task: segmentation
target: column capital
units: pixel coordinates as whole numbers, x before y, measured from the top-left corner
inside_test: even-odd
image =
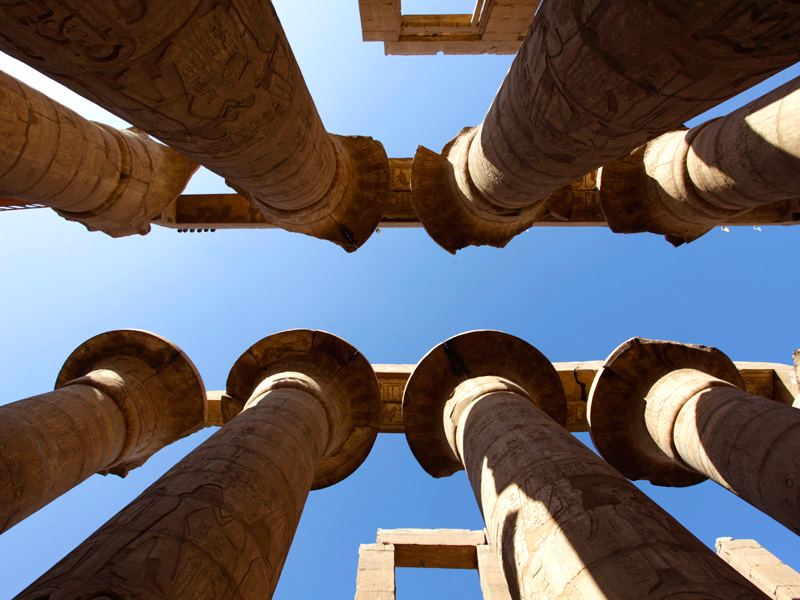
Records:
[[[468,245],[486,245],[502,248],[514,237],[531,227],[546,211],[541,203],[525,208],[505,208],[494,204],[477,190],[470,173],[468,158],[471,146],[480,128],[465,128],[445,146],[440,154],[421,146],[416,150],[411,169],[411,186],[414,208],[425,230],[437,244],[452,254]]]
[[[445,405],[460,383],[480,377],[493,376],[505,379],[520,387],[546,413],[560,424],[566,424],[566,402],[562,384],[555,369],[547,358],[527,342],[506,333],[488,330],[479,330],[463,333],[451,338],[431,350],[415,367],[407,383],[403,398],[403,418],[406,437],[413,454],[424,469],[434,477],[446,477],[464,468],[448,442],[443,420]]]
[[[597,451],[613,466],[631,480],[646,479],[656,485],[683,487],[703,482],[706,477],[677,463],[659,448],[648,429],[646,418],[647,397],[654,385],[667,375],[681,369],[693,369],[743,389],[745,385],[737,368],[727,355],[713,347],[647,339],[637,337],[624,342],[607,359],[595,378],[589,397],[587,413],[592,439]]]
[[[153,454],[167,445],[204,427],[205,389],[201,376],[187,355],[174,344],[162,337],[147,331],[128,329],[105,332],[93,337],[82,344],[67,358],[56,380],[55,390],[78,382],[90,385],[108,393],[121,410],[126,423],[126,438],[118,461],[104,472],[125,476],[130,470],[142,465]]]
[[[324,488],[343,480],[357,469],[369,454],[378,432],[381,408],[380,389],[374,372],[368,360],[345,340],[326,332],[302,329],[281,332],[265,337],[242,354],[232,367],[227,380],[227,399],[223,397],[223,418],[228,421],[238,414],[253,394],[260,395],[259,385],[266,379],[285,372],[295,372],[307,375],[323,388],[326,396],[325,409],[329,419],[342,421],[328,423],[332,432],[339,431],[342,435],[331,435],[328,448],[316,471],[312,489]]]

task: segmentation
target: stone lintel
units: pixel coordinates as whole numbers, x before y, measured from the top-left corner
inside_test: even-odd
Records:
[[[402,15],[399,0],[359,0],[363,41],[383,41],[385,53],[389,55],[431,55],[439,53],[454,55],[499,54],[513,55],[517,52],[533,19],[540,0],[488,0],[477,3],[473,14],[424,14]]]
[[[264,219],[262,212],[240,195],[235,193],[216,194],[185,194],[180,196],[165,209],[152,223],[165,227],[177,229],[273,229],[278,227]],[[591,172],[549,198],[545,204],[546,212],[532,227],[576,227],[607,226],[599,203],[596,172]],[[422,227],[412,203],[410,186],[412,158],[389,158],[390,180],[387,204],[378,226],[382,228],[409,227]],[[800,223],[800,200],[777,202],[759,207],[728,220],[724,225],[733,226],[762,225],[788,225]],[[0,197],[0,207],[32,208],[40,205],[28,205],[10,198]]]
[[[789,405],[800,392],[792,364],[734,361],[745,383],[747,392]],[[553,362],[563,386],[567,400],[567,429],[574,432],[588,431],[586,412],[588,394],[595,376],[604,361]],[[380,386],[382,403],[380,433],[403,433],[401,410],[402,398],[406,383],[415,365],[374,364],[374,369]],[[221,400],[234,401],[222,390],[207,392],[207,426],[222,426]]]
[[[755,541],[750,539],[742,539],[736,540],[729,537],[724,537],[716,539],[716,549],[718,555],[747,579],[772,598],[776,600],[792,600],[800,597],[800,573],[785,564]]]
[[[463,569],[478,569],[476,549],[477,546],[486,544],[485,533],[481,531],[454,529],[400,529],[388,530],[378,529],[376,542],[380,544],[391,544],[395,548],[395,567]]]

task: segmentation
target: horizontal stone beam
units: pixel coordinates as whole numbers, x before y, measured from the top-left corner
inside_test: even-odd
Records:
[[[800,392],[793,365],[775,363],[745,362],[734,362],[745,382],[747,392],[786,404],[791,405]],[[574,432],[589,431],[586,416],[586,407],[589,391],[595,376],[604,361],[586,361],[553,363],[563,385],[567,401],[567,429]],[[399,365],[377,364],[373,366],[380,385],[382,408],[379,433],[403,433],[401,406],[406,383],[415,365]],[[221,409],[222,391],[209,391],[207,395],[206,426],[221,426],[223,422]]]
[[[473,14],[401,14],[401,4],[399,0],[359,0],[363,41],[383,41],[386,55],[432,55],[440,53],[452,55],[500,54],[515,55],[530,26],[540,0],[488,0],[477,3]]]
[[[393,544],[395,551],[395,567],[421,568],[478,569],[476,546],[486,544],[484,532],[458,529],[435,529],[431,530],[415,529],[401,529],[387,530],[379,529],[376,540],[378,544]]]
[[[220,194],[182,195],[152,222],[166,227],[180,229],[209,229],[276,228],[264,220],[262,213],[239,194]],[[548,212],[532,226],[607,226],[599,202],[596,173],[592,172],[550,196],[546,204]],[[401,227],[420,227],[421,223],[412,205],[410,182],[411,158],[393,158],[388,160],[390,165],[390,185],[389,200],[379,225],[380,228]],[[752,210],[729,221],[726,225],[800,224],[800,199],[773,203]]]

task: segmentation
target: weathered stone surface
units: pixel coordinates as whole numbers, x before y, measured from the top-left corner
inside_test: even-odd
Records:
[[[602,459],[585,447],[547,414],[549,406],[563,405],[553,413],[562,421],[564,398],[553,366],[532,348],[526,358],[539,356],[534,365],[525,360],[524,376],[516,379],[510,366],[517,364],[516,350],[522,340],[498,343],[504,334],[493,332],[473,332],[454,337],[430,352],[415,368],[404,395],[404,414],[414,415],[406,424],[408,441],[423,467],[434,476],[446,473],[441,466],[443,453],[464,464],[487,526],[487,536],[502,561],[505,578],[513,598],[560,598],[593,597],[621,599],[665,598],[678,596],[726,599],[764,597],[740,576]],[[484,350],[483,359],[492,364],[508,365],[502,374],[492,376],[467,349],[474,346]],[[429,412],[439,414],[439,424],[418,417]]]
[[[340,338],[321,332],[298,330],[271,335],[254,345],[236,362],[229,377],[229,393],[247,398],[243,411],[178,464],[18,597],[23,598],[157,598],[173,600],[195,598],[271,598],[310,489],[330,484],[352,472],[364,458],[375,437],[380,407],[376,379],[366,359]]]
[[[672,2],[649,4],[631,0],[554,1],[544,0],[508,74],[482,124],[475,131],[465,130],[443,150],[442,159],[452,163],[450,171],[440,160],[440,179],[412,176],[415,205],[417,195],[442,197],[441,211],[475,221],[474,230],[459,243],[504,245],[515,231],[507,219],[517,211],[521,228],[532,217],[545,197],[579,177],[634,150],[644,142],[666,132],[794,62],[800,47],[797,34],[800,10],[795,4],[774,3],[758,13],[744,9],[735,0],[706,4]],[[433,161],[430,150],[418,149],[419,166],[430,174]],[[448,232],[420,215],[429,233],[437,240]],[[420,184],[449,190],[449,194],[421,188]],[[441,244],[452,251],[458,248]]]
[[[626,476],[636,479],[643,478],[659,485],[691,485],[709,477],[796,532],[800,534],[800,474],[796,459],[800,451],[800,412],[790,406],[744,392],[732,360],[716,349],[635,338],[620,346],[607,361],[595,380],[589,405],[589,416],[593,439],[599,452]]]
[[[484,544],[476,547],[478,567],[480,582],[484,600],[512,600],[502,569],[495,551],[490,545]]]
[[[761,205],[800,197],[800,89],[800,79],[795,79],[725,117],[710,121],[692,129],[667,133],[639,148],[626,158],[612,163],[602,169],[600,197],[604,215],[612,231],[626,233],[647,231],[663,234],[675,244],[693,241],[714,226]]]
[[[542,402],[543,408],[562,425],[566,422],[566,409],[563,390],[559,378],[549,361],[537,350],[519,338],[498,331],[480,330],[459,335],[434,348],[417,364],[408,381],[403,396],[403,418],[405,433],[411,449],[421,466],[434,477],[446,477],[464,468],[461,459],[453,452],[446,428],[442,425],[442,415],[449,405],[452,393],[460,384],[486,376],[519,382],[518,386],[526,390],[537,390],[536,400]]]
[[[362,544],[359,548],[359,558],[357,575],[355,600],[395,600],[396,587],[395,580],[395,549],[392,544],[384,543]]]
[[[800,574],[783,563],[779,559],[762,547],[754,540],[743,539],[735,540],[729,537],[716,539],[716,548],[719,556],[770,597],[775,600],[795,600],[800,597]]]
[[[123,131],[89,121],[7,74],[0,71],[0,134],[3,138],[3,152],[0,156],[0,193],[22,201],[51,207],[64,217],[116,237],[150,232],[150,222],[177,198],[199,165],[171,149],[150,139],[145,133],[129,130]]]
[[[395,566],[409,568],[429,568],[474,569],[478,567],[476,552],[476,546],[486,543],[484,532],[480,531],[448,529],[399,529],[387,530],[379,529],[376,538],[377,543],[392,544],[395,549]]]
[[[385,53],[389,55],[433,55],[440,53],[453,55],[496,54],[515,54],[529,27],[539,4],[539,0],[489,0],[477,2],[473,14],[428,14],[402,15],[400,0],[359,0],[363,41],[383,41]]]
[[[332,429],[327,450],[316,468],[313,490],[329,486],[347,477],[365,460],[376,438],[380,420],[380,391],[374,371],[366,358],[348,343],[334,335],[321,331],[298,329],[268,336],[255,344],[236,361],[229,374],[226,393],[232,398],[248,402],[270,385],[274,373],[299,373],[318,382],[314,384],[323,388],[322,400]],[[295,385],[291,376],[287,376],[283,385],[291,386]],[[305,390],[306,384],[298,380],[297,386]]]
[[[271,3],[252,0],[234,0],[223,5],[198,0],[138,3],[122,6],[101,0],[45,1],[0,6],[0,48],[121,117],[222,176],[260,208],[268,219],[290,229],[331,240],[352,252],[368,238],[379,221],[388,188],[388,166],[382,146],[368,138],[333,138],[325,131]],[[65,21],[74,25],[67,27],[56,25]]]
[[[105,333],[90,339],[73,352],[62,369],[54,391],[0,407],[0,533],[9,528],[95,473],[123,475],[142,464],[158,450],[204,426],[205,391],[199,375],[190,361],[176,346],[160,337],[143,331],[123,330]]]

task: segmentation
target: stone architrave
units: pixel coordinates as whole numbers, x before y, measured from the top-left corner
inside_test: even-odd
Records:
[[[437,243],[452,252],[468,245],[504,246],[512,237],[530,227],[543,213],[546,196],[599,167],[626,155],[645,142],[677,128],[690,119],[797,61],[800,43],[800,5],[776,1],[758,11],[736,0],[708,3],[667,1],[654,3],[635,0],[544,0],[516,57],[481,126],[464,129],[438,154],[420,146],[412,167],[412,190],[415,208],[425,228]]]
[[[0,155],[0,194],[28,203],[49,206],[65,218],[83,223],[91,230],[99,230],[114,237],[149,233],[151,219],[158,217],[180,194],[199,165],[175,151],[150,139],[146,134],[133,130],[121,130],[89,121],[7,74],[0,71],[0,135],[3,140],[3,151]]]
[[[159,449],[203,427],[205,392],[201,378],[187,356],[172,343],[152,333],[133,330],[117,330],[95,336],[78,347],[64,363],[56,383],[56,390],[0,407],[0,532],[8,529],[95,473],[124,475],[142,464]]]
[[[746,578],[757,586],[771,598],[775,600],[797,600],[800,596],[800,574],[784,563],[754,540],[750,539],[735,539],[728,537],[716,539],[716,546],[717,554]]]
[[[231,0],[223,3],[200,0],[168,0],[117,3],[106,0],[39,0],[21,3],[3,3],[0,7],[0,49],[51,77],[227,179],[229,184],[260,208],[266,220],[284,228],[333,241],[351,252],[364,243],[378,225],[388,193],[389,169],[384,147],[372,138],[331,136],[324,128],[272,4],[265,0]]]
[[[790,406],[742,391],[744,384],[733,362],[722,352],[714,348],[638,338],[632,338],[613,352],[595,378],[589,401],[589,422],[593,441],[599,453],[629,479],[647,479],[658,486],[689,486],[710,478],[775,519],[800,535],[800,411]]]
[[[723,223],[756,207],[775,202],[800,198],[800,78],[796,78],[728,115],[687,130],[669,132],[647,143],[625,158],[604,166],[599,184],[601,206],[608,225],[616,233],[631,233],[647,231],[666,235],[668,240],[677,245],[695,240],[716,225]]]
[[[512,598],[598,598],[629,599],[689,597],[712,599],[749,599],[765,597],[632,484],[564,429],[566,410],[564,395],[557,373],[544,356],[524,341],[500,332],[478,331],[459,335],[432,349],[415,368],[404,393],[403,412],[409,446],[424,469],[435,477],[446,476],[465,468],[486,523],[487,538],[498,553]]]
[[[128,598],[174,600],[232,598],[242,600],[271,598],[310,490],[334,484],[352,473],[364,461],[377,435],[381,403],[377,381],[368,361],[344,340],[320,331],[296,330],[274,334],[256,343],[237,360],[228,377],[227,392],[232,398],[245,400],[244,409],[18,597],[31,599]]]

